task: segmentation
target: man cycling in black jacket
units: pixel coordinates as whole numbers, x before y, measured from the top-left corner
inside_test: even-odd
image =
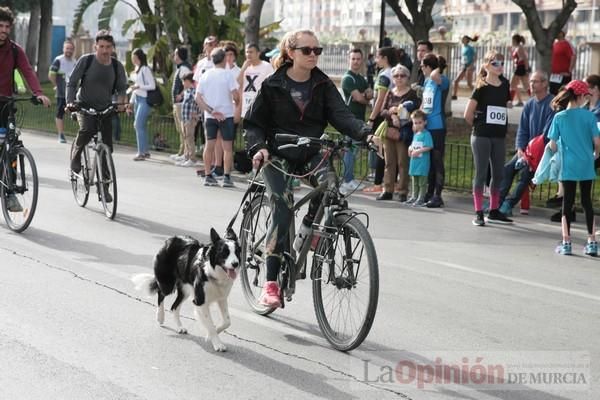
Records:
[[[244,126],[247,149],[256,169],[263,161],[270,160],[263,170],[263,176],[272,209],[272,216],[266,239],[266,256],[267,280],[259,300],[261,304],[272,308],[281,307],[277,279],[284,250],[288,241],[288,227],[293,221],[291,198],[284,173],[275,168],[273,164],[286,171],[303,174],[316,168],[322,158],[318,148],[303,150],[294,154],[287,154],[277,150],[278,145],[275,141],[275,133],[286,133],[315,138],[320,137],[329,123],[340,132],[358,141],[367,139],[372,127],[356,118],[346,106],[334,84],[326,74],[316,67],[318,58],[322,51],[316,36],[312,31],[302,30],[286,34],[279,45],[280,55],[275,64],[276,72],[265,80],[252,106],[245,115]],[[321,200],[317,198],[310,202],[308,214],[304,218],[298,237],[307,235]],[[309,178],[310,185],[316,186],[325,176],[325,165]]]

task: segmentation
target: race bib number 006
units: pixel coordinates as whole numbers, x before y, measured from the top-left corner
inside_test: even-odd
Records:
[[[487,109],[486,124],[504,125],[508,124],[507,123],[507,111],[506,107],[488,106]]]

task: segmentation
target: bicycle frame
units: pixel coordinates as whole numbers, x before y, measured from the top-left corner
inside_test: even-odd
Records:
[[[295,282],[297,278],[305,276],[307,256],[311,248],[313,236],[331,239],[337,236],[340,227],[334,226],[331,222],[339,214],[349,215],[347,221],[359,215],[364,215],[367,219],[366,227],[369,223],[367,213],[359,213],[350,209],[347,202],[339,192],[339,180],[333,162],[333,154],[327,153],[323,156],[329,158],[326,160],[327,166],[326,179],[295,203],[291,209],[293,216],[305,205],[318,196],[324,195],[322,201],[318,208],[313,221],[311,235],[305,240],[297,255],[292,245],[295,237],[295,223],[290,223],[288,234],[288,251],[283,253],[285,260],[282,264],[282,288],[285,297],[289,302],[295,292]],[[264,199],[265,191],[263,184],[253,197],[260,196]],[[257,247],[263,243],[264,237],[255,242]],[[315,279],[316,273],[311,268],[311,279]],[[253,201],[252,197],[247,203],[248,205]],[[291,185],[291,176],[287,181]]]
[[[10,107],[7,122],[7,132],[5,141],[1,148],[0,157],[0,168],[2,169],[1,174],[0,184],[9,190],[12,183],[8,181],[13,179],[6,176],[6,167],[10,161],[10,155],[15,154],[15,150],[23,146],[23,144],[19,137],[20,136],[16,126],[16,110],[14,104],[17,101],[33,101],[33,98],[20,98],[12,99],[13,99],[4,106],[6,107]]]

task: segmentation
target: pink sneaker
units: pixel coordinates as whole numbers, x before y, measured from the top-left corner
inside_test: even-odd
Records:
[[[277,308],[281,307],[281,304],[279,295],[280,289],[276,281],[267,281],[263,287],[263,289],[259,301],[260,304],[271,308]]]

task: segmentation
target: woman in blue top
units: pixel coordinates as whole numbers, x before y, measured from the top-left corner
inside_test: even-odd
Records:
[[[591,95],[587,84],[579,80],[575,80],[568,83],[565,87],[554,99],[552,104],[555,109],[562,110],[555,115],[548,134],[550,141],[549,146],[554,151],[559,151],[561,161],[559,179],[564,189],[562,208],[562,241],[556,249],[557,254],[570,255],[572,251],[570,232],[570,226],[572,219],[572,211],[575,200],[576,188],[578,181],[581,195],[581,204],[585,212],[588,235],[588,240],[584,250],[586,255],[597,256],[598,248],[595,236],[595,226],[591,194],[592,184],[596,176],[594,166],[594,159],[598,157],[600,150],[600,134],[594,114],[583,107]]]
[[[475,69],[475,49],[470,44],[470,42],[474,42],[478,40],[478,35],[476,35],[472,38],[466,35],[462,37],[462,69],[458,76],[455,78],[454,83],[453,91],[452,100],[457,100],[457,95],[459,83],[462,80],[466,77],[468,86],[470,90],[473,90],[473,73]]]
[[[431,165],[429,177],[429,184],[427,196],[429,200],[426,205],[429,208],[438,208],[444,205],[441,194],[443,188],[445,176],[444,161],[444,154],[446,130],[444,104],[449,90],[449,80],[442,73],[446,66],[446,61],[443,57],[432,54],[427,54],[421,62],[421,69],[425,78],[421,108],[427,115],[427,127],[432,136],[434,145],[431,154]]]

